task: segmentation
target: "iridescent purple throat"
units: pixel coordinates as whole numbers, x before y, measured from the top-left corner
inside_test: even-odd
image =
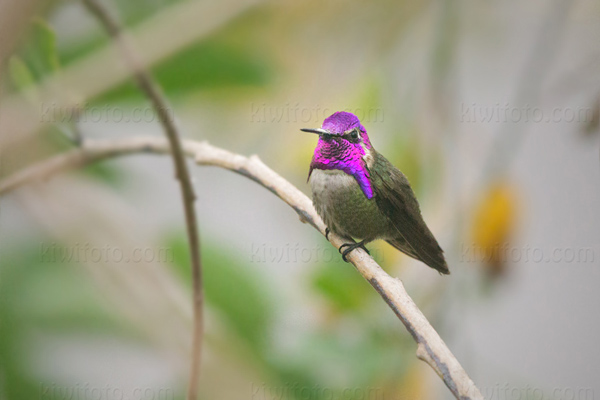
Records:
[[[367,150],[372,147],[365,128],[361,124],[359,120],[354,114],[346,112],[337,112],[326,119],[321,128],[336,136],[329,138],[325,138],[321,136],[315,149],[312,161],[310,167],[309,177],[313,169],[332,170],[336,169],[344,172],[354,177],[363,192],[368,199],[373,198],[373,189],[369,180],[370,176],[364,157]],[[362,142],[354,143],[341,137],[345,133],[350,131],[355,128],[359,128]]]

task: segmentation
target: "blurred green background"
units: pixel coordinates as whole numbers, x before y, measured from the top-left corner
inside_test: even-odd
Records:
[[[254,2],[229,0],[223,3],[179,0],[132,0],[105,3],[131,32],[163,90],[184,136],[246,155],[257,154],[265,163],[308,194],[306,177],[316,139],[299,131],[302,127],[319,127],[323,119],[339,109],[355,112],[368,130],[373,145],[409,177],[428,223],[445,250],[452,274],[445,278],[383,243],[371,243],[372,254],[391,275],[399,277],[487,399],[590,399],[600,397],[600,348],[596,344],[600,326],[597,310],[600,257],[600,183],[598,121],[600,90],[600,5],[597,1],[407,2]],[[0,399],[185,399],[191,330],[191,306],[189,258],[179,192],[168,157],[136,155],[109,160],[20,189],[0,198]],[[415,357],[416,347],[410,335],[368,283],[314,230],[298,221],[297,214],[265,189],[242,177],[210,167],[192,166],[201,234],[207,308],[201,399],[432,399],[453,398],[435,373]],[[44,123],[28,136],[3,131],[0,177],[75,146],[72,138],[115,138],[137,135],[163,135],[154,112],[131,79],[107,80],[124,69],[118,53],[104,52],[111,40],[79,1],[51,1],[32,7],[18,36],[0,38],[16,43],[2,66],[0,110],[23,98],[32,120]],[[5,16],[20,6],[6,1]]]

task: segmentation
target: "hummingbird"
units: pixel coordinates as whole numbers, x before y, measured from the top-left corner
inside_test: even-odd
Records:
[[[327,226],[326,237],[332,232],[348,240],[355,239],[360,241],[343,244],[339,249],[344,261],[349,253],[359,247],[368,252],[365,246],[369,242],[379,239],[385,240],[395,248],[437,270],[442,274],[450,274],[441,248],[423,219],[418,202],[406,176],[383,156],[373,148],[366,130],[358,118],[353,113],[340,111],[333,114],[325,119],[320,129],[300,129],[320,136],[310,166],[308,181],[312,190],[313,202],[316,210]]]

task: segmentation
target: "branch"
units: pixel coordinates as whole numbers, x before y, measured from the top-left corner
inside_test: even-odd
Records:
[[[125,59],[134,73],[134,77],[140,89],[146,94],[158,116],[169,142],[176,176],[180,183],[190,252],[192,275],[194,320],[193,325],[192,351],[189,382],[187,400],[195,400],[198,396],[198,382],[200,374],[203,328],[203,295],[202,272],[199,235],[194,204],[196,198],[181,143],[180,135],[167,102],[163,95],[159,86],[145,67],[129,37],[124,34],[120,22],[97,0],[82,0],[89,11],[97,17],[111,37],[113,37]]]
[[[402,322],[413,337],[417,344],[417,357],[431,366],[437,373],[458,400],[483,399],[482,395],[446,345],[407,293],[401,281],[390,276],[363,250],[358,249],[349,254],[348,258],[364,278],[372,285]],[[310,199],[294,186],[260,161],[257,156],[246,157],[212,146],[205,142],[187,141],[182,142],[183,152],[199,165],[212,165],[233,171],[251,179],[269,190],[284,201],[297,212],[303,222],[307,222],[324,235],[326,226],[316,212]],[[163,139],[151,137],[134,137],[125,139],[109,140],[87,140],[83,146],[34,165],[20,171],[0,182],[0,196],[28,183],[45,179],[57,173],[81,167],[100,160],[123,155],[139,153],[170,154],[169,144]],[[328,240],[338,249],[345,240],[331,232]]]

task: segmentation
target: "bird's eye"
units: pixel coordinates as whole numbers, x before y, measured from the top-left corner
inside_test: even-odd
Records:
[[[350,134],[351,138],[354,140],[360,139],[359,138],[359,134],[358,130],[353,130]]]

